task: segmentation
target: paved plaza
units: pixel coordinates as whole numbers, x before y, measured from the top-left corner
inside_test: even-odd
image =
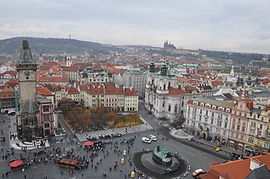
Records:
[[[187,174],[184,178],[192,179],[191,172],[199,168],[201,168],[208,171],[210,166],[213,161],[224,162],[224,159],[210,152],[200,149],[199,147],[195,148],[180,141],[176,140],[167,133],[165,133],[163,129],[168,129],[168,126],[149,115],[142,109],[140,112],[144,124],[138,126],[126,127],[114,129],[109,129],[76,134],[66,126],[62,120],[58,121],[61,126],[67,135],[57,136],[50,140],[50,145],[46,148],[31,150],[11,150],[10,143],[10,135],[12,132],[14,125],[14,121],[8,116],[0,116],[0,129],[4,132],[0,135],[6,138],[6,142],[0,142],[0,148],[1,152],[0,159],[0,177],[13,179],[34,179],[38,178],[43,179],[65,179],[69,178],[76,179],[101,179],[105,178],[114,179],[129,178],[130,172],[136,170],[133,164],[133,154],[145,150],[153,149],[159,146],[168,148],[172,153],[177,153],[187,160],[189,165],[189,169]],[[60,156],[70,151],[74,155],[89,161],[89,167],[79,170],[75,170],[59,167],[53,159],[44,160],[55,152],[56,149],[60,150]],[[120,133],[123,136],[111,138],[111,143],[105,145],[104,149],[98,152],[94,159],[83,147],[83,141],[86,141],[87,137],[93,138],[93,137],[97,138],[102,135],[103,136]],[[35,161],[29,166],[25,166],[22,170],[14,171],[10,171],[9,162],[12,159],[20,159],[23,158],[27,161]],[[150,144],[143,143],[141,140],[142,137],[149,137],[150,134],[157,136],[157,141]],[[136,139],[131,143],[125,142],[132,138]],[[121,164],[122,157],[125,159],[125,164]],[[127,155],[123,155],[124,150],[128,151]],[[105,141],[105,139],[99,139],[99,141]],[[115,169],[111,167],[116,165],[117,165]],[[36,154],[41,152],[41,156]],[[105,172],[107,177],[103,176]],[[144,179],[149,177],[140,177]]]

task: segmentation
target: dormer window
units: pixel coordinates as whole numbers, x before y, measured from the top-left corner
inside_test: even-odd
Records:
[[[223,111],[224,111],[224,108],[223,107],[219,107],[218,110]]]

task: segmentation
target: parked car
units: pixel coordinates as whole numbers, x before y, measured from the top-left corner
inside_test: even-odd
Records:
[[[152,141],[151,139],[146,137],[142,137],[142,142],[150,144]]]
[[[194,178],[198,178],[199,175],[206,173],[203,169],[199,169],[195,170],[192,174],[192,175]]]
[[[157,137],[151,134],[149,137],[152,141],[157,141]]]
[[[217,147],[216,146],[215,151],[217,151],[217,152],[222,150],[222,148],[221,147]]]

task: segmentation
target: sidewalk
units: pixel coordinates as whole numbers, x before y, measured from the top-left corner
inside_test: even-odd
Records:
[[[210,148],[208,149],[214,150],[217,146],[217,144],[213,142],[205,140],[206,139],[199,139],[199,137],[190,135],[185,132],[181,129],[177,130],[173,128],[173,129],[170,130],[170,135],[177,138],[181,139],[185,139],[189,140],[191,139],[193,140],[189,142],[194,142],[203,145],[205,147]],[[234,153],[240,155],[245,155],[245,153],[226,146],[224,145],[219,146],[221,147],[223,152],[230,154],[230,153]]]

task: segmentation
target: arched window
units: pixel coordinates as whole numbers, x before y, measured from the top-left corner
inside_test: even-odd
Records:
[[[171,105],[168,105],[168,110],[170,113],[171,109]]]
[[[164,91],[166,89],[166,85],[164,83],[163,89],[164,87]]]

